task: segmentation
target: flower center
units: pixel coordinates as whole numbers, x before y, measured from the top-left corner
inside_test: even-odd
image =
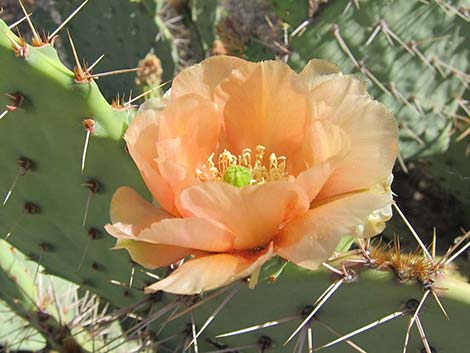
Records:
[[[223,180],[228,183],[237,187],[241,187],[245,186],[250,185],[252,179],[252,175],[251,171],[247,168],[242,166],[236,165],[230,165],[226,170],[223,176]]]
[[[286,168],[286,157],[282,156],[278,156],[274,153],[270,153],[269,160],[265,162],[265,155],[266,149],[263,145],[258,145],[254,153],[248,148],[244,149],[240,155],[235,155],[226,149],[216,157],[215,153],[212,153],[205,164],[201,168],[196,170],[196,177],[201,181],[223,181],[235,186],[240,187],[251,185],[260,184],[271,181],[288,180],[288,175]]]

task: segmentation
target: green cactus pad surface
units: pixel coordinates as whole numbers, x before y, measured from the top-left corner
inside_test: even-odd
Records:
[[[283,346],[284,342],[303,320],[305,313],[310,313],[314,303],[326,289],[340,278],[328,270],[311,271],[303,270],[289,263],[276,281],[262,280],[253,291],[243,284],[240,289],[219,312],[197,340],[201,352],[210,352],[225,348],[237,351],[237,347],[254,345],[253,352],[261,348],[258,343],[261,336],[269,337],[272,341],[272,346],[265,352],[301,352],[294,349],[299,336],[304,345],[304,352],[308,351],[307,334],[307,327],[312,327],[313,347],[317,348],[344,335],[396,312],[402,311],[411,299],[415,306],[423,297],[424,290],[422,286],[412,282],[400,283],[392,272],[371,269],[358,272],[357,278],[350,283],[344,283],[331,296],[303,331],[287,345]],[[442,280],[439,285],[449,290],[439,291],[442,303],[450,316],[450,321],[446,320],[433,297],[429,295],[419,315],[430,345],[438,352],[458,352],[468,339],[467,334],[462,328],[470,323],[468,313],[470,305],[470,285],[448,278]],[[355,336],[349,339],[367,352],[382,352],[386,353],[401,352],[410,316],[404,315]],[[162,333],[162,338],[180,332],[172,342],[164,345],[173,350],[185,340],[187,345],[192,339],[190,314],[167,324]],[[238,285],[234,285],[216,298],[195,309],[193,315],[197,332],[223,301],[233,294]],[[415,325],[408,344],[408,352],[426,352]],[[229,337],[216,337],[224,334],[258,325],[273,323],[275,321],[282,321],[279,325],[263,328],[255,331]],[[344,341],[329,348],[324,348],[325,352],[345,353],[360,351],[353,348]],[[278,270],[279,265],[271,267],[267,265],[262,274],[267,278]],[[175,300],[164,295],[164,305]],[[185,302],[181,297],[179,303]]]
[[[159,15],[164,2],[163,0],[156,1],[102,0],[92,0],[87,3],[77,16],[79,19],[71,21],[68,26],[73,37],[79,54],[90,64],[103,55],[105,55],[94,71],[99,72],[137,67],[139,60],[143,59],[148,52],[152,52],[160,58],[163,69],[163,81],[171,80],[174,75],[178,58],[171,34]],[[65,1],[60,0],[37,9],[33,16],[34,21],[45,30],[53,30],[84,1],[82,0]],[[140,93],[135,84],[135,73],[97,80],[98,85],[104,96],[108,99],[114,98],[117,93],[126,94],[134,91],[134,96]],[[61,42],[62,52],[65,62],[73,63],[73,55],[67,42]]]
[[[113,108],[105,99],[124,89],[128,92],[134,84],[132,75],[98,81],[104,96],[95,82],[78,83],[71,70],[72,54],[64,55],[69,68],[62,63],[56,50],[48,45],[37,49],[24,43],[0,21],[0,199],[0,235],[35,262],[33,273],[24,270],[23,264],[16,264],[10,245],[0,243],[0,297],[14,313],[25,319],[32,319],[32,326],[45,337],[49,346],[65,353],[71,352],[43,329],[44,323],[56,330],[64,326],[50,305],[44,308],[47,316],[42,322],[36,299],[38,279],[54,274],[73,282],[78,297],[98,295],[117,312],[115,326],[96,346],[87,331],[90,327],[64,333],[73,335],[74,351],[107,353],[137,350],[184,352],[201,328],[207,326],[196,339],[198,349],[188,348],[187,352],[304,352],[317,349],[343,335],[367,326],[371,328],[329,348],[324,352],[402,352],[408,325],[419,302],[428,295],[410,332],[407,352],[460,352],[469,342],[465,328],[470,326],[470,284],[453,278],[449,268],[424,284],[414,279],[398,280],[404,273],[389,267],[380,269],[372,263],[350,266],[345,279],[328,270],[308,271],[275,258],[263,267],[259,282],[253,290],[243,281],[200,296],[179,296],[159,293],[144,297],[143,288],[156,281],[155,276],[132,262],[126,252],[110,250],[115,241],[104,232],[103,225],[109,222],[109,208],[113,193],[119,186],[128,186],[151,200],[122,139],[132,114],[129,110]],[[345,73],[355,73],[369,81],[372,94],[391,108],[400,119],[403,157],[421,156],[447,150],[451,122],[468,83],[469,25],[463,14],[442,7],[442,1],[370,0],[327,2],[310,18],[310,1],[260,1],[273,10],[272,25],[290,35],[304,22],[306,28],[286,39],[285,48],[274,49],[251,29],[243,53],[247,58],[260,59],[289,52],[290,64],[299,71],[313,56],[337,62]],[[72,21],[69,26],[81,59],[83,55],[91,62],[104,53],[105,57],[96,72],[135,66],[153,47],[163,63],[165,79],[173,77],[177,60],[176,46],[159,13],[165,5],[163,0],[118,1],[95,0],[86,5],[79,21]],[[220,2],[194,0],[180,17],[198,42],[195,58],[207,56],[216,32],[213,27],[221,9]],[[65,17],[82,1],[55,1],[53,10]],[[285,347],[285,342],[315,306],[315,301],[325,304]],[[434,295],[438,296],[450,318],[447,322]],[[265,41],[278,41],[281,32],[273,31]],[[266,16],[255,12],[254,17],[267,28]],[[347,251],[351,244],[346,237],[337,251]],[[426,347],[418,329],[421,323],[430,347]],[[258,325],[259,329],[236,335],[229,334]],[[140,344],[142,330],[150,334],[151,339]],[[49,26],[54,26],[47,14],[39,14]],[[415,268],[420,267],[422,257],[415,256]],[[81,315],[70,311],[69,321]],[[465,2],[456,0],[451,3],[457,8]],[[283,23],[274,21],[274,11]],[[329,287],[336,290],[322,296]]]
[[[67,316],[65,308],[61,311],[58,295],[63,302],[62,294],[66,293],[65,289],[70,289],[70,283],[60,280],[54,284],[52,279],[44,281],[39,278],[39,265],[28,261],[18,251],[2,240],[0,244],[0,282],[2,286],[0,297],[7,304],[9,308],[16,316],[10,316],[10,320],[16,319],[13,325],[7,321],[2,321],[2,331],[16,324],[16,335],[12,334],[2,337],[1,342],[5,344],[7,350],[20,349],[33,349],[38,350],[46,347],[46,341],[39,334],[43,335],[50,347],[62,353],[74,352],[79,353],[86,353],[77,340],[83,335],[74,336],[64,323],[75,312],[70,309]],[[52,290],[54,294],[50,294],[50,298],[45,293]]]
[[[380,1],[368,0],[354,1],[340,0],[329,2],[322,7],[310,21],[304,30],[291,38],[290,48],[291,52],[290,63],[299,70],[312,58],[322,58],[338,64],[343,72],[357,74],[370,84],[370,92],[374,97],[390,107],[395,113],[401,125],[401,152],[404,158],[422,156],[444,152],[450,142],[449,131],[463,95],[469,83],[470,23],[463,13],[451,11],[464,8],[466,1],[454,1],[446,8],[442,1],[410,1],[406,0]],[[286,8],[292,2],[275,1],[278,6],[283,2]]]
[[[5,205],[0,205],[0,234],[23,252],[40,263],[51,273],[64,277],[87,288],[91,288],[115,304],[120,305],[131,302],[141,295],[145,279],[140,271],[135,271],[134,286],[141,288],[137,290],[111,283],[129,283],[133,266],[127,255],[110,250],[114,241],[104,234],[103,225],[108,221],[110,200],[115,190],[122,185],[132,186],[144,196],[146,191],[122,139],[128,120],[126,112],[114,110],[101,95],[95,83],[76,84],[72,72],[59,62],[52,48],[28,48],[30,54],[25,58],[15,56],[6,33],[12,38],[16,38],[13,33],[9,32],[5,23],[0,21],[0,93],[0,105],[3,109],[12,100],[4,94],[21,94],[24,98],[18,108],[7,113],[0,121],[0,157],[2,164],[0,183],[2,204],[13,183],[14,187]],[[95,123],[90,133],[83,173],[80,169],[87,132],[83,125],[85,119],[93,119]],[[25,171],[21,165],[21,160],[30,160],[30,167]]]
[[[113,309],[106,305],[94,294],[89,291],[82,290],[76,285],[58,277],[45,273],[43,267],[34,261],[28,260],[26,256],[5,241],[0,240],[0,282],[2,286],[0,293],[0,317],[2,321],[0,328],[0,345],[2,352],[25,351],[39,351],[43,349],[53,348],[55,352],[66,353],[80,353],[104,351],[107,342],[113,340],[115,346],[112,350],[113,353],[127,353],[132,350],[140,348],[142,352],[153,352],[142,347],[140,341],[123,336],[119,321],[108,316]]]

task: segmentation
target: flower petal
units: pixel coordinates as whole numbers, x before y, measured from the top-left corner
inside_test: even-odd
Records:
[[[318,84],[312,89],[310,94],[315,104],[322,102],[328,106],[338,109],[343,105],[346,109],[352,107],[344,105],[346,97],[353,96],[368,96],[364,83],[359,79],[352,76],[344,76],[338,74]]]
[[[331,79],[332,75],[336,75],[340,73],[340,70],[338,66],[334,64],[324,60],[318,59],[311,59],[303,69],[299,75],[305,82],[308,88],[311,89],[317,85],[325,80]]]
[[[216,149],[221,123],[214,104],[209,100],[197,95],[189,94],[172,101],[161,114],[160,126],[157,146],[158,156],[157,162],[161,174],[168,182],[176,194],[182,188],[197,182],[195,177],[196,169],[206,162],[211,153]]]
[[[364,191],[345,195],[315,206],[305,214],[291,221],[283,230],[275,242],[275,253],[288,260],[300,266],[314,270],[332,255],[341,237],[355,233],[357,227],[365,223],[371,213],[388,205],[392,202],[390,195],[382,192],[370,191]]]
[[[221,287],[225,286],[237,280],[248,276],[263,265],[272,255],[272,243],[268,248],[262,251],[251,253],[247,252],[243,254],[218,254],[205,256],[189,260],[166,278],[144,289],[146,293],[152,293],[160,290],[171,293],[185,295],[198,294]]]
[[[343,158],[350,150],[350,138],[342,128],[327,120],[313,120],[306,129],[305,134],[301,148],[293,160],[289,160],[291,173],[296,175],[306,169],[326,161],[334,158],[338,160]]]
[[[326,198],[343,193],[369,188],[387,179],[391,172],[398,153],[398,129],[396,120],[390,110],[380,103],[367,98],[358,99],[357,97],[349,97],[345,103],[351,107],[348,114],[344,113],[337,123],[350,138],[350,151],[337,166],[319,195],[320,198]]]
[[[120,222],[130,224],[137,228],[145,228],[154,223],[166,218],[173,218],[170,214],[162,209],[153,205],[142,197],[132,189],[128,187],[121,187],[116,190],[113,196],[111,203],[110,214],[111,222],[114,223]],[[133,233],[138,236],[138,230]]]
[[[297,176],[296,180],[298,184],[302,186],[306,193],[310,201],[313,201],[320,191],[330,176],[334,169],[335,161],[331,159],[318,164],[302,172]]]
[[[106,232],[120,240],[127,239],[132,240],[139,236],[140,232],[154,223],[167,218],[172,218],[171,215],[160,208],[153,205],[144,199],[132,189],[128,187],[120,187],[114,194],[111,203],[110,216],[112,224],[105,225]]]
[[[391,218],[393,214],[392,209],[392,203],[385,205],[385,207],[375,210],[369,215],[364,223],[355,228],[351,235],[355,237],[361,238],[365,238],[373,236],[382,232],[385,228],[386,222]],[[393,194],[391,188],[391,184],[393,180],[393,174],[390,174],[388,178],[382,183],[376,185],[371,189],[378,192],[387,194],[392,200]]]
[[[198,94],[212,100],[214,91],[221,81],[228,77],[233,70],[236,69],[243,71],[252,69],[256,64],[244,60],[236,57],[226,56],[214,56],[205,60],[198,64],[189,67],[185,69],[174,78],[171,90],[171,95],[172,99],[177,98],[189,93]]]
[[[142,106],[126,132],[125,137],[129,152],[134,160],[145,183],[154,197],[161,205],[164,208],[173,215],[178,216],[178,212],[174,205],[174,198],[173,193],[165,179],[159,173],[157,164],[155,160],[157,156],[156,142],[158,138],[158,133],[160,121],[160,110],[154,109],[156,108],[149,103]]]
[[[329,178],[337,164],[341,162],[350,150],[350,138],[341,128],[326,120],[314,120],[306,130],[305,137],[300,151],[291,165],[292,174],[297,175],[296,181],[305,189],[311,201],[316,197]]]
[[[180,218],[166,219],[152,225],[142,231],[139,235],[139,240],[157,244],[171,245],[214,252],[228,251],[232,249],[234,238],[233,233],[221,226],[202,218],[196,218]]]
[[[182,214],[186,217],[200,217],[224,225],[234,233],[236,237],[233,245],[233,249],[248,249],[267,245],[279,231],[281,227],[291,219],[305,212],[309,206],[309,199],[301,187],[295,183],[289,182],[269,182],[261,185],[238,188],[229,184],[220,182],[208,182],[200,185],[185,189],[178,197],[177,204]]]
[[[128,187],[121,187],[115,193],[111,202],[111,208],[110,212],[112,224],[105,225],[105,228],[110,234],[118,238],[114,249],[127,249],[132,259],[136,262],[148,268],[155,268],[171,264],[194,253],[193,249],[184,248],[175,246],[155,244],[137,240],[142,230],[148,227],[153,223],[158,222],[163,219],[172,218],[170,214],[148,202],[144,199],[132,189]]]
[[[253,72],[248,75],[243,75],[236,71],[219,85],[215,93],[215,101],[223,112],[224,124],[228,149],[235,154],[240,154],[244,148],[250,148],[254,151],[257,145],[264,145],[267,149],[267,153],[288,156],[293,155],[300,145],[303,137],[306,120],[309,113],[308,104],[308,96],[305,92],[305,85],[295,72],[290,69],[288,65],[280,62],[266,61],[258,64]]]
[[[136,238],[136,234],[138,234],[143,230],[139,227],[135,227],[131,224],[130,224],[118,222],[116,223],[110,224],[106,224],[104,227],[107,232],[114,237],[118,239],[129,239],[133,240]]]
[[[113,249],[124,249],[128,250],[129,254],[133,261],[147,268],[152,269],[170,265],[196,252],[192,249],[168,245],[156,244],[128,239],[119,239]]]

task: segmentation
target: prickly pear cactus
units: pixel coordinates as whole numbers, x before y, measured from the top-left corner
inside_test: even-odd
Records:
[[[426,169],[432,176],[438,180],[446,193],[454,195],[464,206],[464,210],[466,214],[467,219],[470,219],[470,159],[468,143],[464,140],[455,143],[451,145],[446,153],[442,155],[436,156],[427,163]]]
[[[469,84],[469,37],[470,29],[468,9],[465,1],[375,1],[371,0],[305,1],[276,0],[270,1],[235,1],[225,0],[221,5],[218,33],[227,51],[254,60],[271,59],[275,56],[287,60],[295,68],[300,70],[313,56],[338,63],[344,72],[356,74],[369,83],[372,94],[394,111],[401,124],[401,153],[404,158],[414,158],[446,152],[450,141],[450,130]]]
[[[9,306],[16,315],[29,323],[22,327],[17,324],[18,336],[14,337],[10,343],[8,339],[2,343],[9,349],[31,346],[31,336],[36,337],[39,333],[43,335],[52,348],[61,352],[69,350],[75,352],[80,351],[80,344],[77,340],[80,335],[74,336],[67,326],[63,324],[62,320],[67,320],[67,314],[70,318],[73,311],[67,313],[61,310],[61,303],[64,299],[61,294],[60,301],[56,293],[66,293],[68,289],[65,281],[42,281],[42,277],[38,282],[39,286],[34,283],[41,275],[38,271],[40,265],[32,264],[28,265],[26,259],[3,240],[0,243],[0,278],[2,285],[0,296]],[[37,346],[45,341],[39,338],[39,342],[35,342]],[[15,316],[10,316],[10,320],[14,320]],[[32,327],[34,334],[30,333]]]
[[[447,149],[450,140],[449,131],[464,93],[470,82],[469,71],[469,39],[470,28],[468,10],[465,9],[465,1],[455,1],[451,3],[442,1],[350,1],[343,0],[333,2],[321,8],[316,16],[305,23],[305,28],[292,35],[291,46],[292,53],[290,61],[294,67],[303,67],[311,56],[319,57],[337,62],[347,72],[357,73],[370,83],[372,94],[393,109],[401,125],[401,153],[406,158],[441,153]]]
[[[31,314],[34,310],[34,306],[30,301],[30,297],[35,296],[30,290],[32,287],[32,279],[30,283],[24,278],[28,276],[28,271],[22,262],[16,261],[14,250],[3,239],[0,243],[0,268],[1,266],[0,275],[2,286],[2,290],[0,293],[0,311],[3,324],[0,330],[0,346],[13,350],[27,350],[36,351],[46,347],[46,341],[35,329],[25,332],[28,326],[28,321],[24,319],[26,313]],[[15,301],[21,308],[21,316],[11,308],[12,301]],[[18,291],[18,288],[23,288],[23,291]]]
[[[103,220],[107,219],[109,203],[113,192],[118,186],[130,183],[145,193],[140,180],[130,161],[121,137],[127,125],[127,113],[111,107],[102,96],[94,82],[77,83],[73,73],[60,62],[53,48],[48,45],[37,48],[28,45],[10,31],[4,22],[0,22],[0,76],[1,106],[6,109],[1,120],[0,137],[2,143],[0,154],[3,166],[0,181],[2,188],[2,204],[0,214],[0,231],[3,237],[33,259],[45,267],[50,273],[65,277],[87,288],[92,288],[115,304],[129,303],[141,295],[140,291],[128,288],[122,288],[112,283],[129,283],[133,266],[127,258],[117,256],[111,251],[112,241],[103,235]],[[144,286],[145,276],[140,271],[136,271],[134,285],[140,287]],[[113,167],[116,163],[120,165],[118,175]]]
[[[92,0],[85,4],[80,13],[80,21],[70,21],[68,27],[73,36],[78,51],[90,64],[102,55],[103,57],[96,69],[106,68],[108,70],[137,67],[138,63],[149,53],[156,53],[161,61],[163,72],[163,81],[171,80],[177,67],[178,58],[174,41],[161,15],[161,11],[164,4],[163,0],[154,1],[106,0],[96,1]],[[85,1],[81,0],[68,1],[58,0],[53,2],[41,3],[36,4],[35,17],[37,23],[42,26],[44,30],[52,32],[59,25]],[[115,97],[117,93],[126,94],[133,92],[134,96],[141,93],[135,83],[135,75],[120,75],[111,79],[103,78],[97,83],[107,100]],[[64,60],[69,63],[73,63],[73,54],[68,43],[61,43],[61,53]]]
[[[0,296],[14,313],[28,320],[39,315],[32,325],[44,338],[49,346],[61,352],[106,352],[138,350],[149,351],[239,352],[252,349],[261,352],[309,351],[358,352],[419,352],[459,352],[469,339],[463,328],[470,325],[470,284],[458,279],[452,265],[454,258],[468,247],[468,235],[441,259],[425,250],[409,255],[401,253],[398,245],[387,247],[360,244],[363,248],[342,253],[323,270],[307,271],[275,258],[263,268],[258,286],[252,291],[244,281],[200,296],[178,296],[159,293],[145,297],[141,289],[167,271],[149,272],[131,262],[125,253],[112,251],[113,240],[104,236],[103,224],[107,223],[111,196],[119,186],[126,185],[148,196],[127,152],[122,138],[130,119],[130,104],[109,105],[94,82],[98,77],[77,61],[73,72],[63,65],[51,44],[32,46],[0,20],[0,117],[0,186],[4,195],[0,200],[0,235],[37,263],[37,268],[79,284],[81,298],[92,292],[113,305],[109,321],[121,327],[113,334],[106,333],[96,340],[95,329],[103,329],[100,320],[82,325],[78,333],[62,322],[51,307],[46,308],[48,325],[70,336],[73,348],[61,346],[62,336],[48,334],[34,298],[41,274],[28,274],[11,261],[11,249],[3,244],[1,249]],[[289,54],[292,65],[299,66],[312,56],[338,61],[344,68],[360,72],[373,83],[377,95],[395,109],[402,122],[418,136],[403,135],[404,155],[423,154],[416,147],[436,139],[435,150],[445,149],[450,115],[455,112],[457,99],[465,86],[459,73],[468,69],[468,55],[465,45],[468,23],[440,1],[412,3],[408,2],[336,1],[320,9],[311,25],[294,35],[295,28],[312,14],[306,2],[291,8],[292,2],[273,1],[277,16],[290,25],[291,42],[269,55]],[[90,1],[90,5],[102,7],[107,23],[90,11],[82,22],[76,21],[70,31],[79,51],[89,57],[97,57],[102,53],[88,51],[106,42],[102,40],[94,47],[95,32],[113,34],[113,23],[130,23],[115,13],[135,5],[123,0],[124,8],[105,6],[104,2]],[[217,30],[205,24],[214,21],[214,3],[194,2],[190,15],[207,49]],[[245,44],[248,57],[265,56],[264,44],[251,39]],[[124,53],[140,60],[148,51],[137,54],[126,45],[117,45],[111,52],[112,61]],[[430,39],[424,37],[437,22],[439,35]],[[131,348],[123,344],[134,339],[140,342]],[[125,31],[125,41],[139,34]],[[139,10],[151,1],[137,1]],[[120,68],[103,61],[103,68]],[[453,40],[440,41],[442,33]],[[68,62],[76,61],[69,53]]]
[[[210,352],[225,348],[235,351],[240,350],[244,347],[263,347],[262,337],[266,337],[266,352],[308,352],[308,340],[312,337],[312,344],[316,349],[349,333],[364,328],[350,339],[332,346],[327,352],[402,352],[404,344],[404,339],[410,319],[423,296],[424,291],[421,286],[409,282],[399,283],[393,273],[379,270],[368,270],[355,273],[350,283],[345,282],[302,328],[298,334],[288,345],[284,346],[285,340],[295,331],[314,309],[313,303],[333,284],[337,284],[339,279],[326,270],[315,272],[300,270],[290,264],[284,268],[282,275],[273,281],[271,276],[277,271],[265,269],[265,280],[253,291],[244,286],[231,288],[218,298],[201,306],[193,312],[197,333],[219,308],[224,307],[199,338],[199,348],[204,352]],[[453,322],[470,323],[468,315],[459,313],[461,308],[467,308],[470,303],[468,296],[468,284],[466,289],[462,288],[456,291],[450,291],[441,299],[452,320],[447,322],[434,299],[429,298],[419,316],[430,346],[438,352],[449,352],[458,351],[461,343],[468,341],[463,331],[453,326]],[[174,338],[172,348],[178,346],[183,340],[187,346],[193,338],[191,332],[183,330],[189,319],[180,319],[166,326],[163,332],[181,333]],[[407,347],[409,352],[427,352],[417,331],[414,327]],[[447,289],[450,282],[441,282]],[[376,321],[383,319],[383,325]]]
[[[44,269],[39,264],[28,259],[16,249],[3,240],[0,243],[0,279],[2,286],[0,293],[0,314],[2,318],[2,326],[0,330],[0,344],[6,352],[19,351],[39,351],[50,348],[58,352],[71,353],[69,352],[83,353],[96,351],[104,349],[111,340],[116,347],[112,351],[118,353],[125,353],[140,347],[142,352],[151,352],[143,347],[137,339],[124,339],[120,325],[112,315],[108,305],[104,305],[96,295],[88,291],[80,290],[78,286],[63,279],[44,273]],[[2,300],[7,304],[2,304]]]

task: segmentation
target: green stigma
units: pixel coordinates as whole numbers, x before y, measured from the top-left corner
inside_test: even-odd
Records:
[[[252,179],[252,175],[251,171],[247,168],[242,166],[236,165],[232,165],[227,168],[223,176],[223,180],[228,183],[237,187],[241,187],[245,186],[250,185]]]

